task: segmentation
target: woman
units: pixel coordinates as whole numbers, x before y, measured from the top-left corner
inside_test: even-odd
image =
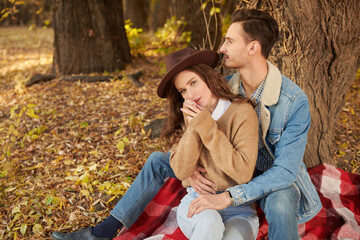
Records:
[[[216,184],[217,194],[230,194],[225,191],[228,187],[248,182],[252,178],[257,157],[258,125],[257,115],[250,101],[240,96],[232,94],[227,84],[213,68],[217,65],[218,57],[217,52],[206,50],[197,52],[187,48],[168,55],[165,60],[168,71],[158,87],[158,96],[168,98],[169,105],[168,120],[165,125],[162,136],[168,144],[172,146],[171,151],[170,163],[177,178],[183,181],[188,193],[182,200],[178,208],[177,219],[180,228],[188,239],[255,239],[257,234],[259,224],[256,212],[249,204],[235,207],[231,206],[222,210],[212,209],[188,209],[196,207],[196,200],[200,196],[190,185],[186,179],[192,175],[199,166],[205,169],[204,176]],[[197,213],[194,215],[189,213],[190,211]]]

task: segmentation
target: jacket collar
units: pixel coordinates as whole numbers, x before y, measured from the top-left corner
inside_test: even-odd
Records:
[[[267,106],[271,106],[277,104],[280,94],[282,80],[282,76],[278,68],[272,64],[268,61],[267,60],[268,69],[268,73],[266,77],[266,80],[263,92],[262,93],[261,99],[261,103]],[[230,85],[232,90],[234,94],[239,94],[240,80],[240,76],[238,70],[231,78],[229,82]]]

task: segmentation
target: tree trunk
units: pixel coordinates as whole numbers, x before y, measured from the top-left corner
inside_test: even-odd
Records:
[[[125,3],[124,8],[124,18],[125,20],[130,19],[133,24],[133,27],[137,28],[141,28],[145,30],[148,30],[148,22],[147,22],[149,10],[149,1],[147,0],[125,0],[124,3]]]
[[[222,38],[221,27],[221,18],[219,13],[214,14],[210,18],[210,11],[212,7],[211,0],[207,5],[205,9],[205,18],[201,8],[201,4],[206,0],[170,0],[170,14],[171,16],[175,15],[179,19],[183,18],[187,23],[184,31],[191,31],[191,41],[189,45],[194,48],[199,49],[209,49],[218,50],[221,43]],[[220,7],[219,4],[215,4],[215,7]]]
[[[150,21],[150,28],[149,28],[151,32],[156,32],[156,30],[160,27],[164,26],[168,17],[169,0],[151,0],[150,3],[150,11],[151,13],[149,15]]]
[[[61,0],[54,0],[54,45],[55,47],[53,65],[53,69],[57,75],[62,75],[78,73],[86,73],[107,71],[111,72],[117,69],[124,69],[124,64],[131,62],[130,50],[124,26],[122,1],[102,0],[85,0],[81,1]]]
[[[274,49],[270,60],[276,64],[282,73],[297,83],[307,94],[309,101],[312,120],[304,160],[308,168],[322,163],[327,163],[335,165],[333,158],[333,150],[335,146],[334,134],[339,115],[344,104],[346,94],[355,77],[360,58],[360,30],[359,26],[360,0],[354,0],[268,0],[266,1],[251,1],[251,7],[268,9],[278,22],[280,26],[281,36],[279,43]]]
[[[237,3],[239,1],[235,0],[223,0],[223,4],[221,4],[221,14],[223,18],[227,16],[227,15],[231,15],[234,10],[236,9]]]

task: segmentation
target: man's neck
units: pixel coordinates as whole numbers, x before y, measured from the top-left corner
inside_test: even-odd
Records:
[[[268,69],[266,59],[264,59],[260,61],[255,62],[257,63],[250,64],[246,67],[239,69],[238,69],[240,76],[241,81],[242,83],[247,97],[251,98],[253,94],[260,85],[267,75],[268,71]]]

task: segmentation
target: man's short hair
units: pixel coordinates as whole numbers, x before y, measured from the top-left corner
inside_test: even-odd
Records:
[[[277,42],[279,35],[279,28],[277,23],[275,19],[267,12],[254,9],[238,9],[233,12],[231,19],[231,23],[240,22],[242,24],[244,31],[247,35],[247,41],[251,41],[256,40],[261,44],[262,50],[262,55],[267,59],[269,55],[273,46]]]

